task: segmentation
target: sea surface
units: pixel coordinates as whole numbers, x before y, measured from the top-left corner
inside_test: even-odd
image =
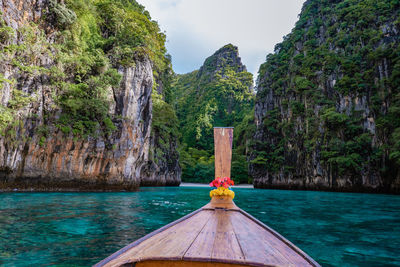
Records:
[[[101,260],[122,247],[152,231],[206,204],[209,200],[208,194],[209,188],[195,187],[161,187],[156,188],[142,188],[139,192],[101,193],[0,193],[0,266],[89,266]],[[235,201],[237,205],[277,231],[303,250],[323,266],[400,266],[400,196],[384,195],[322,192],[250,189],[246,188],[237,188]]]

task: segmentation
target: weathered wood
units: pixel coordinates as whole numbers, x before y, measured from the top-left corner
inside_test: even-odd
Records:
[[[245,258],[247,263],[260,262],[277,266],[287,265],[294,264],[285,258],[280,252],[281,247],[277,248],[270,245],[269,239],[272,236],[264,230],[260,229],[261,227],[250,222],[240,213],[233,213],[231,219],[237,237],[242,247]]]
[[[141,262],[137,263],[135,267],[189,267],[187,266],[194,267],[247,267],[247,265],[242,265],[225,263],[209,262],[184,261],[144,261],[146,262]]]
[[[252,223],[256,224],[260,226],[265,230],[270,233],[276,238],[286,245],[286,250],[288,250],[289,249],[292,253],[297,255],[304,259],[308,264],[309,265],[298,265],[301,266],[319,266],[319,264],[299,248],[292,243],[277,232],[260,221],[258,220],[254,217],[243,210],[240,209],[240,213],[241,213],[245,216],[252,221]]]
[[[217,219],[216,232],[213,249],[212,259],[216,260],[225,261],[227,258],[231,261],[240,262],[241,260],[244,264],[244,256],[231,223],[230,218],[231,211],[226,210],[222,209],[216,209],[214,215]]]
[[[149,259],[159,260],[164,259],[178,260],[182,258],[187,249],[210,218],[212,211],[203,212],[203,211],[195,214],[191,217],[145,240],[136,246],[133,247],[109,262],[103,265],[104,264],[98,266],[119,266],[123,263],[133,262],[137,262]]]
[[[214,127],[214,139],[215,161],[215,178],[219,177],[223,178],[224,177],[231,177],[231,164],[232,150],[233,132],[233,128],[224,128]]]
[[[115,257],[103,261],[97,266],[119,266],[132,263],[141,263],[136,266],[152,266],[160,261],[165,261],[165,266],[193,266],[191,262],[210,263],[225,263],[234,265],[259,266],[320,266],[315,261],[280,235],[242,210],[236,207],[232,201],[233,210],[219,207],[208,204],[196,212],[175,224],[155,234],[150,234],[148,238],[144,238],[140,243],[130,247]]]
[[[154,231],[126,246],[117,251],[108,257],[106,258],[94,265],[94,267],[104,266],[112,261],[117,258],[120,257],[127,252],[127,251],[132,249],[148,239],[160,233],[165,231],[171,227],[172,227],[182,222],[198,213],[202,211],[202,209],[197,209],[199,210],[194,211],[191,213],[184,216],[179,219],[168,224]]]
[[[203,229],[202,229],[197,237],[185,254],[184,257],[185,260],[197,260],[208,261],[212,257],[213,247],[214,243],[209,241],[215,239],[217,223],[218,223],[217,216],[211,216],[211,217]],[[214,211],[212,211],[213,215],[214,215]]]

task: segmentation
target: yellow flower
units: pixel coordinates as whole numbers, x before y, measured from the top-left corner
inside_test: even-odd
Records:
[[[229,188],[219,187],[216,189],[211,190],[209,194],[211,198],[214,196],[228,196],[232,198],[232,200],[235,196],[235,193],[231,190]]]

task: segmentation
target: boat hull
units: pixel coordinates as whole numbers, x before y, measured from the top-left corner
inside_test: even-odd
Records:
[[[320,266],[313,259],[278,233],[236,206],[230,197],[213,197],[210,203],[186,216],[159,229],[134,242],[95,265],[96,267],[103,266],[111,267],[124,266],[226,266]]]

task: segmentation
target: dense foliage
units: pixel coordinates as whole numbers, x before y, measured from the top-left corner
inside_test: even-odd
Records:
[[[173,87],[174,103],[180,123],[180,127],[182,134],[180,152],[180,161],[183,170],[182,177],[183,181],[200,182],[207,182],[214,177],[214,160],[213,127],[218,126],[229,126],[238,127],[233,136],[241,136],[246,128],[240,125],[248,122],[246,115],[252,113],[254,97],[252,91],[252,74],[246,71],[239,58],[237,48],[232,45],[226,45],[206,60],[201,69],[184,75],[179,75]],[[232,177],[236,183],[243,182],[248,182],[245,142],[235,137],[232,167]]]
[[[260,68],[259,73],[257,101],[271,104],[264,114],[258,138],[253,146],[252,162],[256,172],[283,173],[299,174],[298,170],[293,170],[295,159],[301,159],[308,164],[315,164],[315,150],[323,165],[333,174],[357,177],[373,169],[389,178],[388,185],[393,178],[393,171],[400,166],[400,50],[399,46],[400,18],[400,0],[342,0],[312,0],[305,3],[299,19],[291,33],[284,37],[284,41],[275,47],[275,53],[267,56],[267,61]],[[270,99],[271,90],[274,98],[274,104]]]
[[[113,97],[112,89],[120,86],[121,74],[117,72],[117,68],[134,66],[136,60],[146,57],[151,59],[155,81],[167,83],[172,73],[170,58],[166,53],[165,42],[165,35],[160,30],[157,22],[153,21],[145,8],[133,0],[91,0],[87,1],[75,0],[60,1],[51,0],[47,10],[41,21],[20,28],[16,31],[6,25],[0,20],[1,62],[11,61],[13,66],[18,68],[21,74],[27,73],[33,76],[45,75],[49,77],[55,104],[60,106],[62,111],[57,120],[52,122],[66,134],[72,133],[77,136],[108,134],[117,128],[113,124],[120,119],[110,115],[110,101]],[[9,124],[11,115],[15,111],[15,107],[2,107],[2,114],[0,120],[0,127],[4,128]],[[48,55],[54,62],[51,68],[40,67],[40,57]],[[44,29],[53,32],[54,43],[49,42]],[[0,74],[0,84],[7,82],[12,85],[14,81],[5,81]],[[18,34],[19,40],[16,45],[13,39]],[[19,92],[20,88],[12,92]]]
[[[155,78],[158,78],[159,74],[171,69],[170,60],[166,55],[165,42],[165,35],[161,33],[157,23],[151,20],[149,13],[141,5],[134,1],[124,1],[94,0],[90,1],[68,0],[65,6],[59,3],[50,7],[51,16],[47,19],[54,19],[61,31],[57,44],[58,48],[57,59],[57,74],[63,75],[55,75],[55,83],[62,93],[59,100],[63,113],[59,121],[62,130],[67,132],[71,129],[76,134],[96,134],[100,126],[104,133],[108,133],[115,129],[109,113],[109,99],[113,97],[110,88],[119,86],[121,75],[117,72],[117,68],[123,66],[127,67],[135,65],[135,61],[143,57],[149,56],[153,63]]]
[[[36,90],[36,88],[28,88],[24,91],[19,88],[15,89],[18,82],[16,77],[12,76],[4,77],[9,68],[16,68],[23,78],[28,81],[40,76],[49,72],[47,69],[39,65],[40,57],[52,57],[51,46],[47,40],[45,35],[38,25],[33,23],[24,26],[16,30],[6,24],[2,16],[0,18],[0,96],[2,104],[7,103],[7,105],[0,105],[0,135],[13,139],[18,128],[21,128],[23,114],[19,111],[34,101],[38,101],[37,96],[32,95],[32,91]],[[22,41],[15,43],[17,37]],[[25,129],[21,129],[21,132],[24,133]]]
[[[165,94],[159,94],[157,91],[153,90],[152,98],[153,102],[153,111],[152,132],[153,148],[151,158],[158,166],[162,161],[167,165],[168,169],[173,170],[176,164],[179,160],[179,154],[177,153],[178,139],[180,135],[179,128],[178,130],[179,124],[174,108],[170,104],[165,101]]]

